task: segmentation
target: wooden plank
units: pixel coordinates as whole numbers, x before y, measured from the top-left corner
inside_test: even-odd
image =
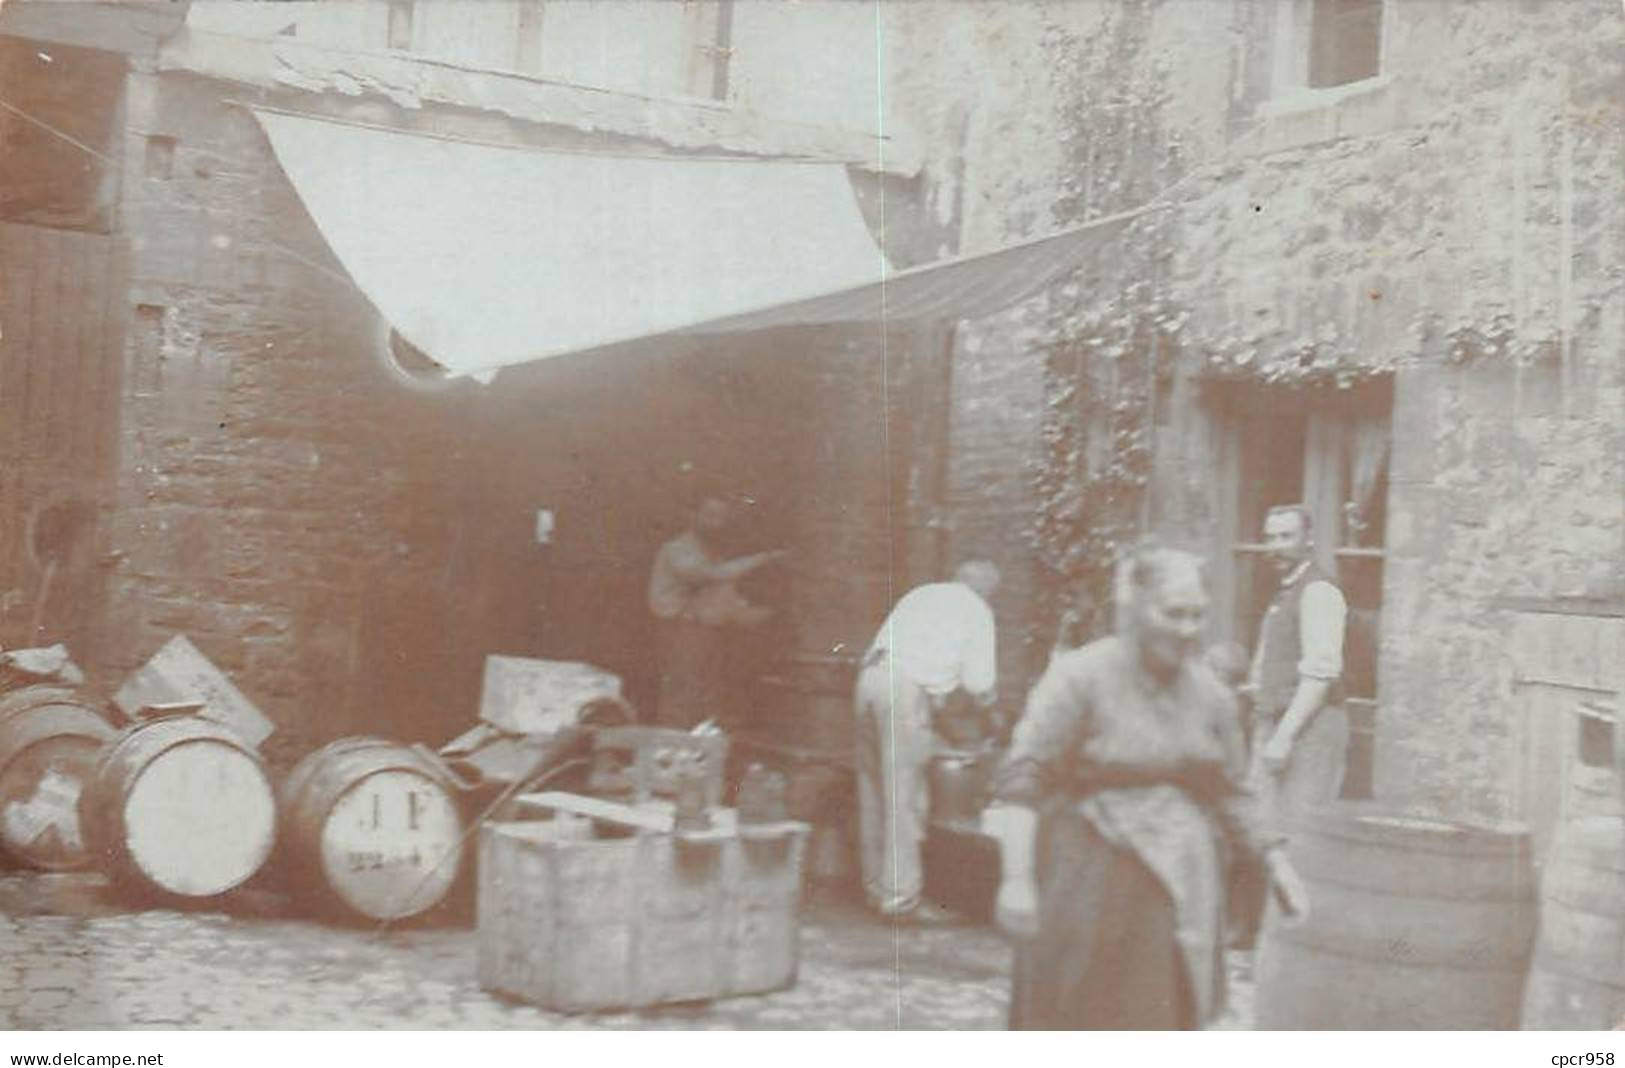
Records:
[[[1625,618],[1625,601],[1596,598],[1576,598],[1559,600],[1524,597],[1497,597],[1490,600],[1490,606],[1495,608],[1528,613],[1560,615],[1579,615],[1614,618]]]
[[[34,399],[34,373],[42,337],[45,297],[42,279],[46,249],[43,232],[36,228],[25,228],[24,256],[21,266],[26,279],[27,307],[23,315],[24,337],[17,373],[13,423],[15,431],[11,456],[18,469],[15,500],[25,502],[34,500],[34,460],[32,414]],[[19,621],[28,619],[35,593],[26,541],[27,514],[25,508],[17,508],[13,516],[12,570],[13,585],[28,599],[10,617],[12,636],[31,644],[34,635],[18,632]]]
[[[93,466],[104,489],[105,500],[110,503],[116,491],[116,458],[122,420],[122,393],[127,323],[130,319],[125,289],[125,253],[119,241],[108,241],[102,265],[100,313],[98,320],[100,334],[96,350],[101,369],[95,381],[97,411],[101,414],[97,424]]]
[[[66,388],[59,392],[59,401],[67,414],[67,461],[89,493],[94,474],[92,459],[95,422],[100,416],[91,387],[97,370],[96,353],[103,296],[97,265],[102,243],[92,240],[81,240],[78,245],[73,275],[76,286],[76,306],[74,310],[74,346],[64,379]]]
[[[70,233],[52,232],[49,236],[49,284],[45,343],[35,351],[38,388],[29,419],[41,432],[40,465],[36,472],[36,510],[51,507],[71,496],[76,474],[69,463],[69,422],[63,410],[64,379],[72,364],[77,333],[75,272],[78,244]],[[35,558],[39,579],[31,619],[44,630],[33,639],[40,643],[73,637],[71,616],[77,611],[71,558],[59,553],[49,558]],[[54,563],[48,578],[45,568]]]
[[[62,430],[60,415],[56,410],[56,382],[66,349],[72,342],[70,279],[73,243],[59,233],[43,233],[44,256],[40,265],[40,294],[44,299],[42,319],[39,324],[39,341],[33,351],[35,389],[29,405],[28,417],[35,430],[35,453],[39,466],[37,488],[44,492],[33,499],[46,504],[58,494],[52,487],[51,471],[60,461]]]
[[[631,804],[560,791],[520,794],[514,801],[522,809],[557,812],[654,833],[673,834],[688,840],[717,839],[744,834],[734,809],[714,806],[706,810],[712,824],[707,829],[695,831],[680,831],[675,828],[675,804],[669,801],[655,800]],[[770,835],[806,825],[789,820],[753,825],[752,833]]]
[[[657,833],[671,833],[675,825],[675,807],[669,802],[656,801],[633,805],[563,792],[544,792],[520,795],[514,800],[520,807],[561,812]]]
[[[102,573],[98,565],[102,552],[100,526],[109,485],[105,472],[98,466],[97,447],[107,417],[102,382],[107,367],[104,356],[107,289],[106,266],[114,245],[108,238],[86,236],[81,239],[77,275],[79,294],[77,344],[73,364],[72,393],[63,397],[69,419],[72,464],[79,494],[86,506],[85,523],[73,576],[74,638],[79,654],[91,663],[99,659],[99,633],[104,604]]]
[[[1238,641],[1250,647],[1255,636],[1242,634],[1242,612],[1239,592],[1241,563],[1226,549],[1239,539],[1253,536],[1241,529],[1240,493],[1241,471],[1241,429],[1228,408],[1214,408],[1207,412],[1208,437],[1215,456],[1211,471],[1210,507],[1215,519],[1210,557],[1213,562],[1212,591],[1219,640]]]
[[[4,417],[0,419],[0,501],[21,502],[21,467],[17,441],[22,419],[17,382],[27,338],[27,275],[19,266],[19,244],[24,238],[19,227],[0,223],[0,411]],[[0,510],[0,599],[14,587],[16,574],[16,529],[20,509],[9,507]],[[6,638],[8,610],[0,603],[0,643]]]
[[[107,488],[101,446],[107,421],[114,413],[109,410],[107,384],[111,369],[108,350],[108,325],[111,297],[110,264],[115,252],[112,242],[96,242],[88,251],[81,270],[86,292],[80,348],[79,407],[83,424],[77,428],[76,462],[100,501]]]

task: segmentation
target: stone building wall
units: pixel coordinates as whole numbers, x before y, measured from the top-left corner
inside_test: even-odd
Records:
[[[890,593],[883,341],[876,333],[785,332],[730,339],[659,339],[507,370],[490,386],[405,378],[386,356],[387,327],[332,258],[248,110],[226,103],[220,85],[181,74],[131,75],[122,222],[132,253],[118,504],[113,516],[109,677],[120,678],[175,632],[187,633],[281,724],[290,747],[359,731],[441,742],[473,720],[486,653],[590,660],[622,675],[640,704],[653,696],[653,639],[643,600],[649,562],[660,543],[684,528],[695,493],[709,486],[747,499],[740,549],[795,542],[811,547],[757,592],[787,606],[790,629],[769,636],[778,646],[846,650],[866,640]],[[549,546],[534,540],[536,510],[553,510],[557,529]]]
[[[1353,91],[1312,93],[1281,82],[1275,71],[1297,42],[1276,24],[1294,5],[1251,1],[912,6],[895,36],[896,107],[927,131],[929,189],[941,211],[957,214],[966,249],[983,248],[1164,198],[1173,206],[1147,216],[1064,284],[1001,317],[961,327],[955,372],[953,479],[959,549],[995,551],[1040,588],[1012,589],[1000,619],[1030,647],[1043,633],[1022,634],[1047,577],[1012,527],[1031,507],[1057,392],[1044,382],[1046,354],[1062,343],[1082,344],[1098,367],[1157,366],[1169,356],[1115,339],[1148,336],[1122,326],[1146,319],[1177,356],[1145,396],[1151,472],[1142,522],[1177,539],[1220,547],[1230,538],[1221,467],[1228,427],[1201,381],[1231,379],[1280,405],[1298,404],[1308,383],[1336,409],[1339,386],[1377,374],[1395,382],[1380,663],[1377,796],[1405,808],[1474,816],[1508,816],[1527,725],[1510,693],[1504,597],[1618,600],[1622,591],[1621,351],[1625,351],[1625,212],[1619,7],[1599,0],[1543,5],[1390,2],[1383,77]],[[932,92],[932,72],[958,63],[978,72],[961,95]],[[1042,661],[1032,648],[1007,662],[1007,674]]]

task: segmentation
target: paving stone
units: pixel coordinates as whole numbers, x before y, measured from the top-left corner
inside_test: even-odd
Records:
[[[501,1000],[480,990],[475,979],[476,939],[472,930],[443,928],[376,932],[259,915],[158,911],[103,915],[13,914],[0,923],[0,1023],[14,1028],[397,1029],[889,1029],[998,1029],[1006,1024],[1010,950],[994,931],[976,926],[914,931],[881,928],[856,908],[814,900],[804,916],[801,965],[796,985],[782,992],[638,1012],[568,1015]],[[33,875],[0,875],[0,904],[25,897],[74,908],[88,895],[60,893],[63,883],[50,888],[10,886]],[[1244,975],[1232,983],[1233,1006],[1220,1026],[1246,1027],[1250,1016],[1250,992]]]

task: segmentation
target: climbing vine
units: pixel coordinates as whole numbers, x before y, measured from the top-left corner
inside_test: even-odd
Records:
[[[1112,569],[1123,550],[1143,533],[1145,500],[1151,476],[1153,426],[1160,383],[1171,372],[1176,342],[1156,304],[1147,304],[1143,314],[1118,317],[1083,334],[1067,336],[1050,347],[1045,358],[1046,409],[1043,422],[1041,460],[1034,480],[1039,505],[1031,539],[1042,591],[1033,622],[1033,638],[1048,643],[1065,620],[1069,631],[1061,639],[1070,645],[1103,633],[1110,624],[1110,585]]]
[[[1039,459],[1033,475],[1038,512],[1029,533],[1040,593],[1031,606],[1027,632],[1030,645],[1044,651],[1057,639],[1072,645],[1103,634],[1110,625],[1110,578],[1119,555],[1141,534],[1152,467],[1152,438],[1159,383],[1171,373],[1183,320],[1163,299],[1159,288],[1170,246],[1164,218],[1146,216],[1132,224],[1129,235],[1113,243],[1113,262],[1083,269],[1049,292],[1044,360],[1045,405]],[[1057,225],[1072,225],[1149,203],[1182,169],[1177,147],[1163,135],[1160,117],[1168,98],[1163,71],[1145,62],[1148,20],[1141,4],[1118,8],[1103,32],[1086,39],[1057,32],[1048,43],[1054,70],[1075,72],[1062,97],[1063,145],[1069,166],[1054,208]]]
[[[1120,553],[1149,526],[1154,434],[1162,383],[1173,375],[1295,394],[1353,391],[1423,361],[1458,366],[1484,361],[1522,365],[1579,359],[1573,339],[1613,301],[1602,272],[1582,269],[1579,283],[1564,282],[1563,240],[1529,222],[1542,211],[1586,229],[1585,214],[1562,207],[1562,172],[1531,159],[1515,174],[1532,183],[1518,229],[1481,244],[1466,208],[1439,205],[1423,178],[1395,165],[1393,181],[1370,182],[1372,142],[1314,149],[1314,155],[1252,155],[1239,134],[1229,154],[1198,138],[1203,126],[1180,119],[1162,56],[1175,53],[1150,42],[1155,3],[1124,0],[1091,25],[1080,16],[1046,40],[1058,100],[1063,168],[1055,186],[1054,223],[1064,227],[1144,206],[1169,196],[1190,206],[1142,215],[1104,246],[1109,250],[1052,287],[1025,326],[1037,328],[1045,394],[1041,444],[1032,474],[1038,510],[1029,530],[1038,588],[1026,621],[1028,646],[1047,651],[1067,610],[1078,616],[1068,640],[1096,637],[1110,624],[1110,575]],[[1402,263],[1391,252],[1407,246],[1417,219],[1428,222],[1428,242]],[[1242,129],[1252,104],[1232,101],[1231,132]],[[1427,268],[1449,261],[1451,284],[1441,286]],[[1287,165],[1310,167],[1308,181],[1284,179]],[[1267,204],[1283,213],[1262,226],[1254,218]],[[1458,136],[1460,118],[1427,136]],[[1396,147],[1381,145],[1386,164],[1402,158]],[[1406,153],[1426,148],[1428,137],[1411,137]],[[1189,171],[1204,161],[1223,170]],[[1342,233],[1326,222],[1342,217]]]

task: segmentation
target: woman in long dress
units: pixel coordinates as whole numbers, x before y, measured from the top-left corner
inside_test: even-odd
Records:
[[[1012,1028],[1152,1030],[1201,1027],[1224,1008],[1224,839],[1235,853],[1262,865],[1285,915],[1306,916],[1308,899],[1284,855],[1260,829],[1245,779],[1245,752],[1234,697],[1199,657],[1208,600],[1200,560],[1184,552],[1148,547],[1127,560],[1119,586],[1119,633],[1056,656],[1033,691],[998,777],[985,827],[1000,839],[1003,868],[997,907],[998,922],[1017,941],[1010,1019]]]

